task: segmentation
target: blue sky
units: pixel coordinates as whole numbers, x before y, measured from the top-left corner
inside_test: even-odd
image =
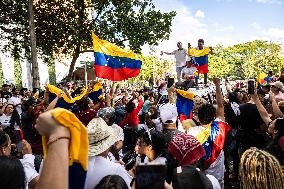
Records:
[[[157,9],[159,9],[164,12],[168,12],[172,10],[176,11],[177,15],[173,22],[171,35],[169,40],[161,42],[159,46],[155,49],[160,50],[170,51],[176,48],[176,41],[182,41],[185,48],[189,42],[196,46],[198,38],[204,38],[206,45],[211,46],[218,44],[222,44],[226,46],[249,41],[256,39],[261,39],[271,41],[275,41],[280,43],[284,43],[284,0],[154,0]]]

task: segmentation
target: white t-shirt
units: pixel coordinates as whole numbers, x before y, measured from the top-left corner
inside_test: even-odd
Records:
[[[35,169],[34,164],[34,162],[35,156],[31,154],[25,154],[23,157],[23,159],[20,159],[21,162],[23,166],[25,174],[26,180],[26,189],[28,189],[28,183],[32,181],[35,177],[39,176],[39,175]]]
[[[0,116],[0,120],[2,128],[4,129],[9,126],[10,126],[10,124],[11,116],[7,116],[6,114],[2,114],[2,116]]]
[[[16,108],[17,111],[20,116],[22,112],[21,105],[18,104],[22,104],[21,98],[19,97],[12,96],[8,101],[8,104],[13,104]]]
[[[118,175],[122,177],[127,184],[129,189],[131,188],[130,185],[132,178],[127,172],[123,166],[117,163],[112,162],[109,160],[101,156],[89,156],[88,163],[88,168],[86,180],[84,189],[94,189],[99,182],[100,182],[103,177],[110,175]]]
[[[194,76],[194,74],[197,70],[197,68],[195,67],[191,67],[187,68],[189,67],[184,67],[181,72],[182,76],[184,74],[185,77],[189,77]]]
[[[186,65],[186,62],[187,50],[183,48],[180,50],[174,50],[171,54],[175,56],[176,62],[176,67],[182,67]]]

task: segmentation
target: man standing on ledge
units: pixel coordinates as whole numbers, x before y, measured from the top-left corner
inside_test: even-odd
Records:
[[[204,41],[203,39],[199,39],[198,42],[198,46],[195,48],[191,48],[191,46],[189,42],[188,45],[188,55],[192,57],[194,61],[194,63],[198,71],[198,79],[199,77],[199,73],[204,74],[204,83],[205,87],[207,85],[208,71],[208,54],[213,54],[213,51],[212,47],[204,47]]]
[[[182,49],[182,44],[183,43],[179,42],[177,44],[178,49],[173,51],[174,52],[169,53],[167,52],[161,51],[161,55],[163,55],[163,53],[167,54],[168,55],[174,55],[176,60],[176,69],[178,82],[181,82],[181,72],[183,68],[186,64],[186,62],[187,50],[183,48]]]

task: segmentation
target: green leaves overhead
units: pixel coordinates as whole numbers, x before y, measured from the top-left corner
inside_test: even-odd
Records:
[[[253,77],[256,77],[260,71],[267,72],[271,70],[275,73],[277,73],[283,68],[284,64],[284,59],[282,54],[281,56],[281,46],[276,43],[258,40],[254,41],[227,47],[225,48],[221,46],[216,46],[214,49],[215,54],[209,56],[209,72],[211,77],[217,75],[223,77],[230,76],[235,78],[242,79]]]

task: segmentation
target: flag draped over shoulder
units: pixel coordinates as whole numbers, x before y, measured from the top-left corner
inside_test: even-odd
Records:
[[[63,126],[70,130],[70,134],[69,155],[69,189],[75,189],[84,188],[87,171],[88,165],[88,130],[74,114],[62,108],[57,108],[52,110],[52,114],[53,118]],[[43,147],[44,157],[48,153],[47,142],[47,138],[43,136]]]
[[[195,94],[187,91],[176,89],[177,96],[176,105],[179,117],[181,122],[184,120],[189,118],[194,106],[194,102],[193,101]]]
[[[203,74],[208,73],[208,55],[210,51],[210,48],[205,48],[201,50],[193,49],[195,48],[191,48],[189,49],[188,50],[188,55],[193,57],[194,64],[198,70],[198,74],[199,73]]]
[[[134,51],[127,51],[107,41],[99,39],[93,32],[92,34],[93,43],[95,58],[95,63],[94,67],[95,69],[96,77],[102,78],[114,81],[119,81],[138,76],[139,75],[142,63],[141,61],[136,59]]]
[[[47,90],[50,92],[48,93],[49,99],[49,103],[51,103],[59,94],[63,93],[63,94],[62,98],[58,99],[57,103],[56,104],[55,108],[59,107],[62,108],[69,110],[71,109],[71,108],[77,100],[79,100],[84,97],[87,93],[87,89],[85,87],[82,91],[81,94],[73,98],[71,98],[62,90],[52,85],[48,84],[47,85]]]
[[[101,83],[99,82],[97,82],[93,87],[91,91],[89,92],[88,96],[93,102],[94,103],[98,102],[100,98],[101,99],[103,97],[102,95],[102,91],[103,87]]]
[[[230,128],[228,124],[222,121],[213,121],[212,123],[207,126],[203,127],[199,127],[200,131],[195,133],[194,135],[206,151],[206,155],[203,159],[206,167],[208,168],[218,157],[222,150],[223,150],[225,141],[227,135],[230,130]]]

